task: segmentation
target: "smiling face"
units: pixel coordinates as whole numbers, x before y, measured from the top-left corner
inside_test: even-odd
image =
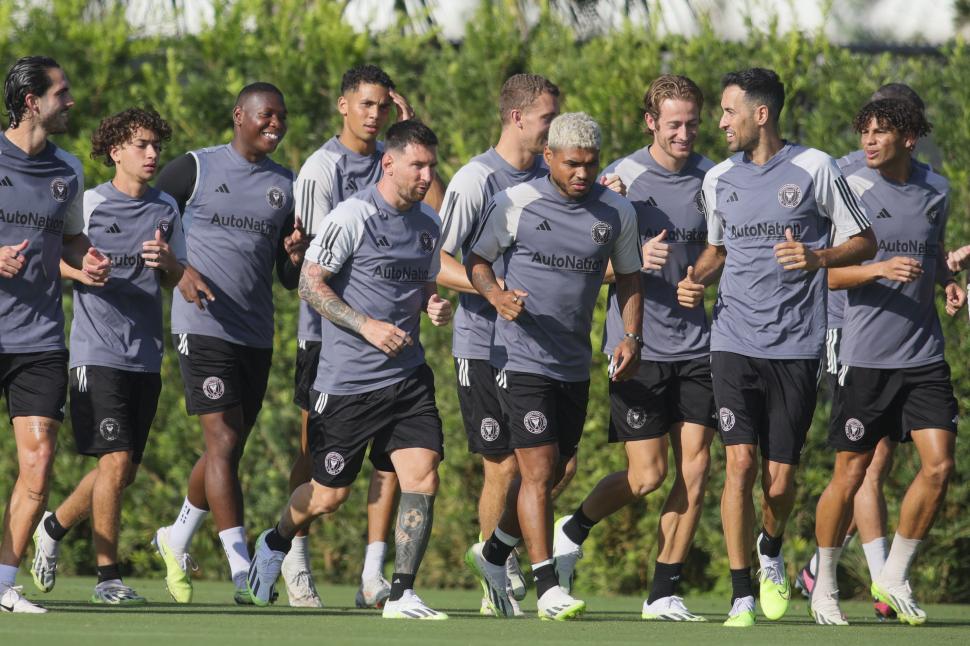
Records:
[[[155,174],[159,157],[162,147],[157,134],[140,126],[132,134],[130,139],[122,145],[113,147],[110,151],[110,156],[116,166],[116,174],[125,176],[141,183],[147,183]]]
[[[730,85],[723,89],[721,104],[723,113],[718,127],[725,132],[728,147],[731,152],[743,151],[747,152],[753,150],[759,142],[759,133],[758,110],[767,110],[766,106],[756,106],[748,100],[745,92],[738,85]]]
[[[236,139],[246,157],[252,160],[260,159],[274,152],[286,134],[287,111],[282,97],[274,92],[258,92],[250,95],[239,105],[234,108],[233,115],[236,133]]]
[[[659,115],[656,119],[648,113],[645,116],[646,125],[653,135],[653,144],[658,147],[657,153],[674,163],[687,160],[693,149],[694,142],[698,134],[700,119],[698,106],[695,102],[687,100],[674,98],[667,98],[660,105]]]
[[[562,194],[571,199],[576,200],[580,199],[587,195],[595,182],[599,168],[599,151],[595,149],[575,148],[553,149],[546,147],[544,154],[544,158],[550,170],[550,178]]]
[[[338,99],[338,110],[344,119],[344,124],[342,136],[348,136],[352,139],[367,145],[373,145],[390,117],[393,101],[388,88],[380,84],[374,83],[360,83],[356,89],[347,92]]]

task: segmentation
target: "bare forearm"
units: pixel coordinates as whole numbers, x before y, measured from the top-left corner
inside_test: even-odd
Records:
[[[727,253],[724,246],[709,244],[701,253],[694,265],[694,280],[705,285],[710,285],[718,279],[725,263]]]
[[[88,249],[91,245],[89,240],[85,234],[81,233],[71,237],[65,236],[62,252],[62,259],[66,264],[75,269],[81,269],[83,265],[83,259]]]
[[[828,288],[834,290],[850,289],[871,283],[880,278],[879,263],[870,263],[870,264],[828,269]]]
[[[640,335],[643,328],[643,299],[641,290],[640,273],[636,272],[631,274],[615,274],[618,303],[621,311],[625,332]]]
[[[477,293],[474,287],[471,283],[467,275],[465,267],[460,263],[451,255],[446,252],[442,251],[440,255],[441,259],[441,266],[436,280],[438,285],[462,293]]]
[[[831,248],[820,250],[816,252],[819,258],[819,266],[827,268],[836,268],[857,265],[874,257],[877,250],[876,238],[871,228],[851,237],[843,243]]]
[[[163,271],[160,281],[161,286],[168,289],[173,289],[179,283],[184,272],[184,265],[178,264],[176,269],[168,271]]]
[[[491,298],[496,291],[501,291],[490,263],[484,259],[472,253],[470,261],[470,267],[468,271],[471,284],[482,296],[491,302]]]
[[[338,296],[329,286],[326,281],[331,274],[315,263],[305,262],[300,275],[299,288],[299,296],[324,317],[336,325],[358,333],[368,318],[352,308]]]

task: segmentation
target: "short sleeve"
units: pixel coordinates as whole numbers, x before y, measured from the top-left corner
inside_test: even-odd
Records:
[[[308,235],[312,236],[318,234],[322,225],[322,220],[333,208],[333,166],[332,161],[320,153],[311,156],[301,168],[295,184],[295,211]]]
[[[449,184],[444,197],[441,212],[442,227],[441,238],[441,249],[450,255],[455,256],[473,234],[484,205],[484,194],[481,183],[474,181],[466,167],[457,173]]]
[[[472,247],[473,253],[492,263],[509,248],[514,241],[521,209],[514,208],[506,190],[495,195],[486,207],[478,235]]]
[[[702,199],[708,232],[707,234],[708,244],[719,246],[724,246],[724,226],[722,218],[717,213],[716,193],[717,177],[709,172],[705,176],[702,185]]]
[[[305,260],[319,265],[333,274],[338,273],[345,263],[359,247],[363,239],[365,218],[364,207],[366,203],[352,198],[343,202],[328,215],[320,233],[313,239],[305,255]]]
[[[819,213],[830,220],[835,228],[835,240],[844,240],[872,227],[860,201],[849,185],[835,161],[825,155],[825,160],[817,165],[813,174],[816,202],[819,208]]]
[[[638,222],[634,208],[628,201],[624,200],[618,211],[620,218],[620,231],[613,248],[611,258],[614,272],[620,274],[630,274],[638,272],[643,267],[642,252],[639,242]]]

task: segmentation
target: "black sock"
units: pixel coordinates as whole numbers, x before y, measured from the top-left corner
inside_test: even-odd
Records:
[[[541,598],[549,589],[558,585],[558,581],[556,575],[554,563],[550,563],[533,569],[533,575],[535,580],[536,590],[536,599]]]
[[[582,504],[576,510],[568,521],[564,523],[562,528],[565,535],[577,545],[581,545],[587,538],[591,529],[599,521],[594,521],[588,518],[582,511]]]
[[[110,580],[120,580],[121,578],[119,567],[116,563],[104,566],[97,566],[98,583]]]
[[[753,596],[750,567],[739,569],[730,569],[733,590],[732,597],[732,603],[737,599],[749,596]]]
[[[681,575],[683,563],[674,563],[668,564],[657,561],[656,563],[651,592],[648,598],[648,603],[652,603],[658,599],[675,595]]]
[[[394,601],[399,600],[403,595],[404,591],[411,589],[413,589],[415,576],[414,574],[404,574],[395,572],[392,576],[391,590],[389,600]]]
[[[291,548],[292,542],[292,538],[285,538],[279,531],[278,525],[265,536],[265,543],[270,550],[281,552],[288,553]]]
[[[780,553],[782,545],[782,536],[773,537],[768,533],[766,529],[762,528],[761,533],[761,537],[759,543],[759,551],[761,555],[772,557],[778,557]]]
[[[506,544],[498,538],[494,532],[485,542],[483,549],[483,556],[485,560],[494,565],[504,565],[514,547]]]
[[[70,528],[63,527],[56,518],[56,513],[51,513],[44,521],[44,529],[50,537],[56,541],[62,540]]]

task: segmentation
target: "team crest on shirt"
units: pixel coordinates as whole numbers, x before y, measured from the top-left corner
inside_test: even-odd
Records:
[[[646,421],[646,412],[644,408],[640,407],[633,407],[628,410],[626,416],[626,420],[629,426],[634,429],[639,429],[643,427]]]
[[[268,202],[271,207],[278,210],[283,208],[285,204],[285,195],[281,188],[274,186],[267,190],[266,197]]]
[[[217,377],[213,376],[205,379],[202,385],[202,389],[207,398],[213,400],[218,400],[224,395],[224,381]]]
[[[110,442],[116,440],[119,436],[121,427],[119,422],[113,418],[104,418],[99,425],[99,432],[103,439]]]
[[[727,432],[731,430],[735,426],[736,420],[734,413],[729,408],[723,407],[719,411],[719,417],[722,431]]]
[[[935,205],[927,211],[926,216],[928,222],[932,225],[936,225],[939,218],[940,213],[940,209],[938,205]]]
[[[547,420],[544,414],[539,411],[530,411],[524,416],[523,421],[527,431],[533,434],[540,434],[546,430],[547,426]]]
[[[845,432],[846,436],[849,440],[854,442],[857,441],[863,437],[865,432],[865,428],[862,422],[854,417],[847,420],[845,427]]]
[[[50,184],[50,188],[53,199],[58,202],[65,202],[68,197],[68,183],[62,178],[54,178]]]
[[[802,192],[800,187],[796,184],[789,183],[784,185],[779,189],[778,196],[778,200],[781,205],[786,208],[794,208],[798,206],[802,198]]]
[[[591,227],[591,239],[598,245],[605,245],[612,239],[612,226],[604,221],[599,221]]]
[[[488,417],[482,420],[480,431],[482,438],[487,442],[495,441],[499,437],[501,428],[499,422],[493,418]]]
[[[422,251],[426,253],[431,253],[434,249],[436,240],[430,232],[426,231],[422,231],[419,237],[420,246]]]
[[[694,197],[694,203],[697,210],[700,214],[704,215],[706,212],[705,206],[705,202],[702,190],[698,190]]]
[[[157,226],[158,229],[164,237],[168,236],[171,228],[171,224],[170,220],[166,219],[160,219]]]
[[[324,461],[324,467],[327,473],[333,476],[335,476],[342,472],[345,466],[345,461],[342,455],[333,451],[326,454]]]

